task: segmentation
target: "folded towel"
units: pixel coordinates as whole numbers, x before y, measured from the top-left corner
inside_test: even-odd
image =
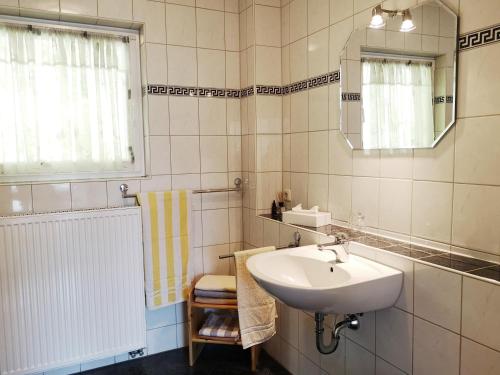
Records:
[[[205,275],[195,284],[195,289],[203,290],[208,291],[217,291],[236,292],[236,280],[235,276],[217,275]]]
[[[275,300],[262,289],[255,281],[249,272],[246,266],[246,262],[249,257],[260,253],[275,250],[275,247],[266,247],[257,249],[235,252],[237,287],[239,320],[242,345],[244,349],[259,344],[268,340],[276,333],[275,325],[276,313]]]
[[[231,299],[217,298],[199,297],[195,297],[195,302],[209,304],[219,304],[236,305],[238,300],[233,298]]]
[[[234,292],[207,291],[198,289],[194,289],[194,295],[198,297],[219,298],[232,299],[236,299],[238,295]]]
[[[192,275],[190,267],[189,256],[191,252],[191,192],[183,190],[180,191],[140,193],[138,197],[141,208],[143,228],[143,245],[145,269],[145,282],[146,304],[149,309],[155,309],[186,300],[191,283]]]
[[[206,337],[231,338],[237,340],[239,336],[239,332],[238,317],[228,314],[211,313],[199,331],[199,335]]]

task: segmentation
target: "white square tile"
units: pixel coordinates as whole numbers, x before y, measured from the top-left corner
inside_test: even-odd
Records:
[[[256,164],[258,172],[263,172],[282,171],[282,135],[257,135],[257,162]]]
[[[212,172],[227,172],[227,136],[202,136],[200,139],[201,167],[201,173]]]
[[[265,6],[255,5],[255,18],[256,26],[255,31],[256,45],[280,47],[281,45],[280,12],[281,14],[280,8],[274,8]]]
[[[229,234],[228,211],[227,209],[217,209],[215,210],[206,210],[202,212],[203,234],[203,242],[204,246],[207,246],[221,244],[225,244],[229,242]]]
[[[307,201],[308,173],[291,173],[291,180],[290,187],[292,191],[292,205],[294,206],[298,204],[303,204],[304,207],[308,205]],[[288,245],[289,242],[283,245]]]
[[[167,46],[168,64],[168,81],[170,85],[191,86],[197,86],[197,72],[196,49],[191,47],[173,46]]]
[[[170,135],[195,135],[199,134],[198,104],[198,98],[190,97],[182,97],[170,96],[169,99],[170,125]]]
[[[345,176],[329,175],[329,190],[330,194],[329,199],[329,210],[332,214],[332,217],[337,220],[345,221],[345,222],[349,221],[351,212],[352,176]]]
[[[337,348],[335,352],[327,355],[320,355],[320,365],[323,370],[329,375],[345,374],[346,341],[345,336],[341,336],[340,341]]]
[[[128,185],[128,190],[129,194],[135,194],[140,192],[140,180],[118,180],[114,181],[106,181],[107,197],[107,207],[116,207],[131,206],[135,206],[136,202],[136,198],[122,198],[122,194],[120,190],[120,185],[124,183]]]
[[[308,172],[308,133],[291,133],[291,170],[294,172]]]
[[[61,13],[65,13],[81,15],[97,16],[97,0],[89,0],[85,1],[75,0],[60,0],[60,7]],[[15,1],[16,5],[17,7],[17,1]]]
[[[198,85],[202,87],[225,88],[225,52],[216,50],[202,49],[198,48]]]
[[[274,246],[279,247],[279,223],[268,220],[264,221],[263,228],[263,242],[264,246]]]
[[[376,330],[377,334],[376,347],[376,351],[377,355],[408,373],[411,373],[412,367],[413,322],[413,316],[396,308],[391,308],[383,310],[377,311],[376,316]]]
[[[33,210],[31,190],[31,185],[5,185],[0,187],[0,195],[3,199],[0,199],[0,215],[5,216],[20,214],[24,214],[31,213]]]
[[[281,49],[276,47],[258,46],[256,48],[256,84],[274,85],[281,86]]]
[[[308,8],[307,12],[308,16],[308,33],[309,35],[315,32],[328,26],[329,24],[329,4],[330,0],[318,0],[314,1],[308,1]]]
[[[107,207],[107,191],[106,182],[83,182],[79,183],[71,183],[71,189],[72,209],[75,210],[99,208],[103,208]]]
[[[276,193],[282,190],[282,172],[261,172],[257,174],[257,185],[256,193],[257,203],[257,209],[269,211],[270,209],[270,204],[276,197]],[[256,245],[261,245],[261,243]]]
[[[380,150],[353,150],[353,175],[357,176],[374,177],[378,177],[380,174]]]
[[[307,0],[295,0],[290,3],[290,41],[293,42],[307,35]]]
[[[334,174],[347,175],[352,175],[352,150],[345,139],[343,135],[337,131],[330,131],[329,134],[330,162],[329,164],[330,172]]]
[[[144,179],[140,181],[140,192],[159,191],[167,191],[172,189],[172,179],[170,175],[162,175],[158,176],[152,176],[148,179]]]
[[[33,205],[33,209],[35,213],[53,212],[71,210],[71,200],[70,183],[56,183],[54,184],[37,184],[32,186]]]
[[[241,136],[228,136],[228,171],[236,172],[241,171],[242,167],[241,162]]]
[[[225,49],[224,20],[224,12],[197,8],[196,10],[197,32],[197,46],[203,48],[207,48],[223,50]]]
[[[148,104],[148,127],[149,135],[169,135],[169,102],[168,96],[160,95],[149,95],[147,100]]]
[[[329,66],[329,29],[324,29],[313,34],[308,37],[308,77],[312,77],[320,75],[328,72]],[[325,0],[318,0],[323,1]]]
[[[226,99],[218,98],[199,98],[200,132],[201,135],[226,135]]]
[[[475,374],[494,375],[500,373],[500,353],[489,348],[472,341],[465,338],[461,338],[461,357],[460,374],[465,375],[477,375]]]
[[[230,253],[229,244],[222,244],[224,245],[219,245],[203,247],[203,266],[205,274],[229,275],[230,269],[229,259],[219,259],[219,256],[226,255]]]
[[[320,361],[320,352],[316,349],[315,340],[315,336],[310,332],[314,332],[315,326],[315,322],[313,318],[309,315],[303,312],[299,312],[298,318],[299,328],[299,352],[303,354],[316,365],[319,365]]]
[[[454,333],[432,324],[416,317],[414,324],[414,353],[413,374],[419,375],[459,374],[460,341],[460,336]]]
[[[171,136],[171,143],[172,173],[175,174],[200,173],[200,161],[199,138],[198,136]]]
[[[379,180],[375,178],[361,177],[352,177],[352,214],[355,215],[361,214],[364,218],[364,224],[371,227],[378,227],[379,195]]]
[[[211,9],[223,11],[224,9],[225,3],[224,5],[224,0],[196,0],[196,7]]]
[[[146,307],[146,324],[147,330],[149,330],[166,326],[172,325],[176,323],[176,305],[172,305],[165,307],[154,310],[148,310]]]
[[[42,10],[52,12],[59,12],[59,0],[19,0],[19,7],[24,8],[28,8]],[[103,3],[109,2],[109,0],[104,0]]]
[[[414,270],[414,313],[418,316],[446,328],[460,333],[461,299],[461,276],[455,273],[416,263]]]
[[[375,374],[378,375],[404,375],[405,373],[401,370],[382,359],[378,357],[376,359],[376,365]]]
[[[226,60],[226,64],[225,68],[226,72],[226,88],[240,89],[240,60],[238,52],[226,52],[225,56]]]
[[[227,100],[226,104],[227,112],[227,135],[242,135],[241,122],[241,111],[240,100]]]
[[[282,46],[287,46],[290,42],[290,5],[288,4],[286,5],[281,7],[281,40]]]
[[[410,234],[411,228],[411,215],[412,193],[412,184],[411,180],[384,179],[380,179],[379,228],[399,233]]]
[[[196,27],[195,8],[170,4],[166,4],[166,17],[167,39],[167,43],[175,45],[196,47]]]
[[[147,43],[146,46],[147,72],[147,80],[149,84],[167,84],[168,80],[167,61],[167,49],[165,45]]]
[[[290,78],[291,82],[295,82],[306,79],[308,74],[307,63],[308,51],[307,40],[308,39],[304,38],[294,42],[290,46]],[[293,4],[297,2],[304,1],[302,0],[294,0]]]
[[[469,3],[471,2],[465,2],[460,4],[460,32],[462,33],[479,29],[496,24],[500,16],[500,9],[498,8],[496,3],[489,0],[478,0],[480,1]]]
[[[449,130],[442,140],[432,149],[414,149],[413,178],[420,180],[440,181],[451,182],[453,179],[453,167],[455,148],[455,128]]]
[[[226,13],[224,14],[225,22],[225,49],[231,51],[240,51],[239,20],[239,14]]]
[[[321,375],[321,371],[320,367],[305,356],[303,354],[299,354],[299,373],[301,374],[316,375]]]
[[[115,357],[113,356],[114,357],[109,357],[97,360],[94,360],[89,362],[81,363],[81,371],[86,371],[101,367],[109,366],[115,364]]]
[[[309,173],[319,173],[328,174],[329,152],[328,131],[318,131],[316,132],[309,132],[309,164],[308,169]]]
[[[168,136],[152,136],[149,137],[151,157],[151,173],[154,175],[170,174],[170,141]]]
[[[147,342],[148,354],[150,355],[165,351],[170,350],[177,348],[177,335],[176,324],[168,326],[154,329],[147,331]]]
[[[328,130],[328,113],[329,91],[327,86],[317,88],[308,90],[309,98],[308,97],[309,103],[309,122],[309,131],[322,130]]]
[[[281,134],[282,128],[282,98],[279,96],[270,96],[258,95],[256,99],[257,127],[257,133],[262,134]]]
[[[413,150],[381,150],[381,154],[380,173],[381,177],[402,178],[412,178],[413,156]]]
[[[356,344],[352,340],[347,340],[346,353],[346,373],[350,375],[366,375],[375,374],[375,356],[371,353],[362,347]]]
[[[500,327],[500,323],[497,318],[500,305],[500,291],[497,285],[473,279],[468,277],[463,277],[462,318],[462,335],[479,343],[486,345],[495,350],[500,351],[500,338],[498,334]]]
[[[358,330],[351,330],[345,331],[345,336],[350,340],[370,351],[375,353],[376,331],[376,317],[375,312],[368,312],[363,315],[362,320],[360,326]]]
[[[328,208],[328,200],[329,190],[328,179],[328,175],[324,174],[313,174],[309,173],[308,176],[308,206],[319,206],[320,211],[326,212]]]
[[[353,1],[349,0],[330,0],[330,24],[334,24],[352,15],[353,13]]]
[[[289,372],[293,374],[297,374],[299,369],[299,353],[297,349],[290,345],[284,340],[283,340],[281,344],[280,362]]]
[[[303,132],[308,130],[308,91],[302,91],[302,92],[291,94],[290,99],[290,122],[291,132]]]

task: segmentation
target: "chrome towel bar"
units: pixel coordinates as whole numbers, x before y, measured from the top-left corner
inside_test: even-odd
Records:
[[[241,186],[242,182],[241,178],[238,177],[234,179],[234,183],[235,187],[233,188],[221,188],[207,189],[203,189],[193,190],[192,193],[195,194],[209,193],[224,192],[230,192],[234,191],[238,192],[241,191]],[[128,185],[126,184],[121,184],[120,186],[120,190],[122,193],[122,198],[137,198],[137,194],[128,194]]]

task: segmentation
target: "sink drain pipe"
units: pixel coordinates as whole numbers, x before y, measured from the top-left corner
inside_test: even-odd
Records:
[[[339,344],[340,340],[340,331],[346,327],[350,329],[357,330],[360,324],[357,315],[353,314],[345,315],[345,319],[338,323],[336,323],[334,328],[331,333],[331,340],[329,344],[325,344],[323,340],[324,326],[324,313],[315,313],[315,317],[316,327],[315,331],[316,335],[316,346],[318,350],[321,354],[329,354],[335,352]]]

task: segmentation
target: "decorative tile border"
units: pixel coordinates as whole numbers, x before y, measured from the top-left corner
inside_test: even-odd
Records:
[[[361,93],[347,92],[343,92],[341,95],[342,102],[343,101],[361,101]]]
[[[474,48],[479,47],[498,42],[500,42],[500,23],[486,28],[475,31],[470,32],[460,35],[458,41],[458,47],[460,51],[462,51]]]
[[[434,96],[433,102],[435,105],[438,104],[450,104],[454,102],[454,100],[453,96],[436,96],[435,98]]]
[[[340,232],[346,233],[350,240],[408,257],[433,264],[474,275],[479,276],[496,281],[500,281],[500,265],[490,262],[475,258],[463,256],[422,246],[399,241],[347,228],[334,225],[327,225],[322,227],[316,228],[299,225],[293,225],[320,233],[330,235]],[[271,218],[269,214],[263,214],[262,217]]]
[[[152,95],[162,95],[179,96],[202,97],[227,98],[240,98],[242,93],[245,89],[241,90],[237,89],[209,88],[201,87],[196,87],[176,86],[156,84],[149,84],[147,87],[147,94]],[[145,88],[142,90],[145,91]]]

